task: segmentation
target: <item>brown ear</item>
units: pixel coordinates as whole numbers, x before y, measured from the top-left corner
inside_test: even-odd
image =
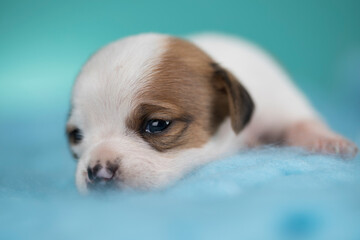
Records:
[[[232,128],[237,135],[249,122],[253,113],[255,107],[254,103],[252,99],[247,91],[233,75],[228,71],[218,65],[218,64],[214,63],[212,65],[214,69],[214,84],[215,88],[219,91],[225,91],[228,100],[229,110],[231,120]]]

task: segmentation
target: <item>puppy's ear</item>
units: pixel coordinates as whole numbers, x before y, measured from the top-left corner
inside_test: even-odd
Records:
[[[247,91],[240,83],[231,73],[215,63],[211,63],[214,70],[214,85],[217,90],[223,92],[227,95],[227,99],[231,121],[232,127],[235,133],[238,134],[249,122],[253,113],[255,107],[254,103],[252,99]]]

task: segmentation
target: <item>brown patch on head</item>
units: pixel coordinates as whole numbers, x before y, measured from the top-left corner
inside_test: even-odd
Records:
[[[214,63],[210,57],[197,47],[189,42],[176,38],[169,37],[167,41],[167,49],[162,57],[161,61],[154,70],[148,85],[138,94],[137,99],[141,102],[128,119],[127,126],[131,129],[136,131],[153,147],[159,151],[164,151],[170,149],[180,149],[200,147],[216,132],[220,125],[227,116],[231,114],[232,124],[234,129],[237,134],[250,119],[251,112],[247,111],[246,117],[242,117],[242,99],[246,94],[239,93],[239,91],[246,91],[235,78],[230,78],[231,75]],[[150,134],[143,131],[145,123],[151,119],[160,119],[172,121],[169,127],[160,133]]]

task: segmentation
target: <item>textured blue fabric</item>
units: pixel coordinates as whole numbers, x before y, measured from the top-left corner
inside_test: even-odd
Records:
[[[9,118],[1,118],[0,183],[0,239],[181,239],[323,239],[329,240],[334,239],[353,240],[360,239],[360,157],[350,162],[327,156],[311,155],[297,149],[280,149],[269,147],[244,152],[228,158],[217,161],[194,171],[173,186],[161,191],[144,193],[132,192],[97,194],[84,197],[77,193],[74,183],[75,163],[68,152],[64,133],[64,127],[66,116],[66,106],[60,105],[58,109],[46,109],[35,114],[25,110],[17,115]],[[343,102],[330,103],[320,96],[315,103],[328,120],[331,126],[360,144],[360,120],[359,97],[355,90],[353,94],[343,94]]]

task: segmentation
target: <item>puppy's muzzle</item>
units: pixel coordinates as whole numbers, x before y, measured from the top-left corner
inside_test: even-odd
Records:
[[[119,165],[117,164],[108,164],[104,166],[105,165],[99,164],[97,164],[93,167],[88,167],[87,171],[88,175],[88,179],[90,180],[88,183],[88,187],[91,189],[99,190],[111,188],[115,187],[115,182],[114,184],[116,174],[118,174],[119,169]]]

